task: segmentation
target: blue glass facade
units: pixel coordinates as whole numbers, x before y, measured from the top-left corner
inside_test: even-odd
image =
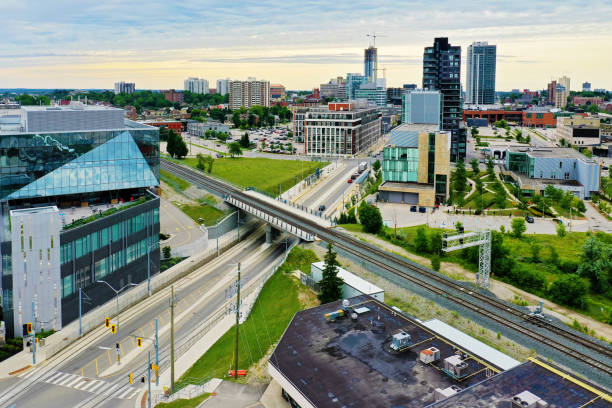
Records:
[[[20,199],[36,197],[44,197],[153,186],[159,184],[159,133],[157,129],[146,127],[139,127],[135,124],[134,128],[127,128],[120,130],[85,131],[29,134],[18,133],[0,135],[0,199]]]

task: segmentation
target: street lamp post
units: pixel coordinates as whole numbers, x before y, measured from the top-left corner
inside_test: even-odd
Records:
[[[111,285],[107,282],[103,280],[98,280],[95,282],[100,283],[105,283],[109,288],[115,292],[116,298],[116,311],[117,325],[117,329],[116,333],[118,339],[119,333],[119,293],[123,291],[125,289],[131,286],[137,286],[137,284],[135,283],[129,283],[118,290],[117,290]]]

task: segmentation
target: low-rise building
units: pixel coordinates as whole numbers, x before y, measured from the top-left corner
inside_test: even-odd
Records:
[[[506,149],[504,173],[513,177],[518,183],[522,193],[529,194],[542,193],[548,184],[565,191],[571,191],[578,197],[582,199],[599,190],[600,169],[596,160],[588,158],[573,148],[559,147],[535,148],[511,146]]]
[[[523,126],[529,127],[548,128],[555,127],[557,122],[555,114],[548,109],[544,108],[533,107],[522,112],[522,122]]]
[[[284,86],[280,84],[271,84],[270,87],[270,97],[271,101],[284,101],[286,98],[286,90]]]
[[[187,124],[187,131],[190,135],[201,137],[205,137],[206,131],[211,130],[218,132],[230,133],[230,126],[220,122],[214,121],[199,122],[195,121],[189,121]]]
[[[309,109],[308,107],[300,106],[292,106],[291,110],[293,113],[292,121],[293,127],[293,134],[296,142],[304,142],[304,134],[305,136],[304,127],[304,121],[306,117],[306,113]]]
[[[381,137],[381,112],[375,107],[369,106],[363,101],[354,101],[349,103],[330,103],[326,106],[312,107],[305,113],[304,126],[305,151],[307,155],[316,156],[339,156],[352,155],[368,151]]]
[[[574,116],[560,117],[557,118],[557,126],[554,133],[555,140],[561,144],[563,139],[567,144],[579,146],[596,146],[601,144],[600,125],[600,118],[591,116],[573,115]]]
[[[449,189],[450,173],[450,145],[451,133],[438,131],[437,125],[408,125],[404,124],[391,131],[390,142],[383,150],[382,171],[382,183],[379,187],[378,199],[383,202],[402,203],[430,207],[446,201]]]
[[[165,99],[173,103],[176,103],[183,104],[184,100],[184,96],[183,92],[174,90],[175,89],[171,89],[169,90],[165,90],[161,91],[164,95]]]
[[[368,281],[340,267],[336,267],[337,272],[337,276],[343,280],[342,298],[347,299],[362,295],[368,295],[379,301],[384,302],[384,290]],[[314,281],[317,283],[321,281],[323,277],[323,272],[326,266],[326,262],[319,262],[311,263],[311,275]]]
[[[577,106],[584,105],[598,105],[602,103],[604,101],[602,97],[589,97],[579,96],[575,96],[573,97],[572,98],[572,103]]]
[[[153,126],[161,129],[164,128],[170,129],[179,134],[182,132],[182,122],[177,120],[170,120],[159,119],[155,120],[151,120],[142,122],[144,124],[149,126]]]
[[[359,88],[354,91],[355,99],[365,99],[369,102],[376,105],[380,107],[386,106],[387,100],[387,91],[385,87],[380,87],[375,81],[370,83],[362,84]]]
[[[341,300],[297,312],[285,331],[269,360],[268,371],[275,383],[273,387],[293,407],[312,408],[365,407],[534,407],[577,407],[603,400],[601,396],[606,394],[594,384],[585,382],[539,358],[532,358],[522,363],[468,335],[436,319],[423,322],[413,318],[371,297],[363,295],[354,298]]]
[[[496,121],[503,120],[509,123],[513,123],[519,125],[523,123],[523,111],[517,110],[507,110],[499,108],[493,109],[463,109],[463,120],[467,122],[468,119],[473,118],[482,118],[487,119],[490,125],[493,125]]]

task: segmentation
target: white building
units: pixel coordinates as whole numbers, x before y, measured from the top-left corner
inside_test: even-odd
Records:
[[[135,92],[135,83],[129,83],[121,81],[114,84],[114,94],[118,94],[122,93],[131,94]]]
[[[20,127],[23,132],[41,132],[64,131],[88,130],[101,129],[119,129],[124,127],[124,119],[125,111],[122,109],[93,105],[85,105],[80,102],[72,102],[67,106],[24,106],[21,108]]]
[[[184,90],[199,94],[209,94],[209,85],[208,80],[204,79],[190,77],[184,81]]]
[[[366,280],[342,268],[337,267],[337,276],[341,278],[344,282],[342,296],[344,299],[348,299],[365,294],[370,296],[384,303],[384,290],[378,287]],[[314,281],[319,282],[323,276],[323,271],[325,268],[325,262],[316,262],[311,264],[311,274]]]
[[[225,78],[227,79],[221,79],[217,80],[217,84],[216,91],[218,94],[225,95],[229,93],[229,88],[231,80],[230,78]]]
[[[234,110],[243,107],[249,108],[256,105],[266,106],[270,106],[270,82],[263,80],[257,80],[254,78],[250,78],[246,81],[230,81],[229,98],[229,109]]]

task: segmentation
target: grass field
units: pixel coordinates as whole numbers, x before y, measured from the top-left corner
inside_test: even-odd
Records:
[[[300,293],[306,291],[313,293],[301,284],[296,278],[282,271],[298,269],[305,256],[301,253],[293,258],[299,260],[297,264],[287,265],[276,272],[265,284],[247,320],[240,326],[239,335],[239,369],[247,369],[263,358],[270,347],[278,341],[296,312],[306,307],[300,303]],[[190,378],[202,379],[215,377],[224,379],[233,362],[235,342],[235,326],[220,338],[179,380],[178,384],[179,388],[187,384]],[[309,250],[310,254],[306,258],[317,260],[316,254]]]
[[[160,176],[161,180],[168,184],[178,191],[183,191],[192,185],[188,182],[162,169],[160,171]]]
[[[243,187],[252,187],[265,192],[274,196],[278,195],[280,191],[286,191],[302,179],[302,174],[304,178],[315,172],[316,168],[322,168],[330,163],[293,160],[281,160],[262,158],[240,158],[219,158],[215,159],[212,170],[213,175]],[[193,158],[188,158],[181,161],[190,166],[196,168],[197,163],[197,159]]]
[[[224,212],[218,209],[213,206],[207,204],[203,205],[192,205],[184,204],[179,206],[180,209],[197,223],[203,225],[208,226],[215,225],[216,221],[226,215]]]
[[[160,403],[155,406],[158,408],[195,408],[199,406],[203,401],[207,399],[210,395],[209,393],[205,393],[197,397],[190,399],[179,399],[169,403]]]

